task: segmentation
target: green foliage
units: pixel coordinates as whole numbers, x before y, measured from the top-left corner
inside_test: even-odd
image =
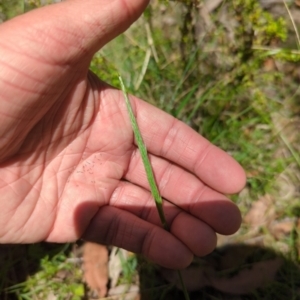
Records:
[[[80,269],[75,267],[74,264],[68,261],[66,256],[62,251],[51,258],[43,252],[44,256],[40,261],[40,270],[30,277],[24,282],[13,286],[8,289],[8,293],[14,293],[18,295],[18,299],[22,300],[37,299],[46,299],[52,295],[59,300],[69,299],[76,300],[80,300],[84,295],[84,286],[82,282],[82,273]]]
[[[122,268],[122,276],[120,279],[120,284],[132,284],[136,275],[136,270],[138,262],[137,261],[137,257],[134,255],[129,255],[126,259],[124,256],[122,251],[118,251],[118,254],[121,262]]]
[[[300,60],[300,53],[299,51],[295,51],[287,49],[275,49],[274,51],[270,50],[271,53],[274,53],[274,57],[283,61],[294,62],[299,62]]]
[[[118,71],[114,65],[113,63],[108,60],[98,52],[99,53],[96,53],[90,65],[90,70],[97,74],[101,80],[102,80],[109,83],[114,86],[119,86],[119,82],[118,75],[119,75]]]
[[[4,20],[9,19],[24,12],[24,0],[0,0],[0,14],[3,15],[4,19]],[[1,20],[1,15],[0,18]]]

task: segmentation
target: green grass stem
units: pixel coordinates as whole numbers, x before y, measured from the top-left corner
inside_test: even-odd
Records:
[[[147,149],[143,141],[140,131],[138,127],[137,122],[132,109],[124,83],[121,76],[119,76],[119,79],[124,96],[132,127],[134,134],[141,156],[146,173],[150,188],[153,197],[159,214],[160,219],[164,229],[168,230],[168,227],[163,210],[163,201],[158,189],[154,176],[151,164],[149,160],[148,155]]]
[[[121,87],[125,100],[132,127],[133,131],[139,151],[140,151],[143,163],[146,173],[150,188],[153,198],[154,198],[157,209],[162,225],[165,230],[170,231],[164,214],[163,207],[163,201],[158,189],[155,179],[150,161],[148,155],[147,149],[145,145],[141,134],[135,117],[132,108],[128,95],[128,94],[121,76],[119,74],[119,79]],[[183,291],[185,300],[189,300],[189,296],[181,274],[180,270],[178,270],[178,274],[180,283]]]

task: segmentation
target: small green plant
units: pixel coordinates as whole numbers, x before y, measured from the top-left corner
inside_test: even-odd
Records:
[[[75,300],[80,300],[85,295],[84,286],[82,282],[82,273],[80,269],[74,265],[74,263],[69,261],[63,251],[50,258],[49,254],[44,256],[40,261],[40,270],[33,275],[29,277],[26,281],[12,286],[7,289],[8,294],[12,293],[16,295],[19,300],[46,299],[50,297],[54,297],[58,300],[70,299]]]
[[[120,259],[122,267],[122,276],[120,280],[120,283],[125,283],[129,285],[133,283],[134,278],[136,274],[136,272],[138,261],[136,255],[132,253],[133,254],[128,255],[128,257],[124,257],[124,255],[122,251],[118,251],[118,255]]]

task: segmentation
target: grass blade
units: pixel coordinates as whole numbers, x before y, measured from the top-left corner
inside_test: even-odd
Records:
[[[149,161],[147,149],[144,143],[133,112],[128,96],[126,89],[121,76],[119,76],[119,79],[124,96],[132,127],[134,134],[141,156],[144,166],[149,184],[152,195],[155,201],[156,205],[160,218],[162,224],[165,229],[168,230],[167,223],[164,214],[162,206],[163,202],[157,187],[152,168],[150,161]]]
[[[155,201],[156,205],[162,225],[165,230],[169,231],[168,225],[165,217],[162,204],[163,204],[162,198],[157,187],[152,168],[151,164],[148,157],[147,149],[144,143],[135,117],[132,109],[126,89],[123,81],[121,76],[119,74],[119,79],[121,87],[125,100],[132,127],[134,134],[142,159],[146,173],[152,195]],[[181,286],[183,290],[185,300],[189,300],[189,296],[180,271],[178,269],[178,274]]]

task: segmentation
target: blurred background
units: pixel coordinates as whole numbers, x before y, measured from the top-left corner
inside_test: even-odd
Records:
[[[300,0],[191,0],[169,1],[153,0],[141,18],[126,32],[114,40],[95,55],[90,67],[100,78],[115,86],[119,86],[117,74],[121,74],[129,91],[180,119],[212,142],[226,151],[242,164],[247,174],[247,185],[241,193],[231,197],[242,211],[243,221],[241,229],[234,235],[227,237],[219,236],[217,249],[205,258],[196,258],[192,265],[182,273],[192,299],[300,299],[299,241],[300,219],[299,183],[300,177],[300,89],[300,41],[298,32],[300,25]],[[144,299],[183,299],[175,272],[158,267],[143,258],[121,249],[81,242],[72,244],[60,245],[42,243],[34,245],[0,245],[0,299]],[[38,7],[61,1],[31,0],[0,0],[0,23],[17,15]]]

